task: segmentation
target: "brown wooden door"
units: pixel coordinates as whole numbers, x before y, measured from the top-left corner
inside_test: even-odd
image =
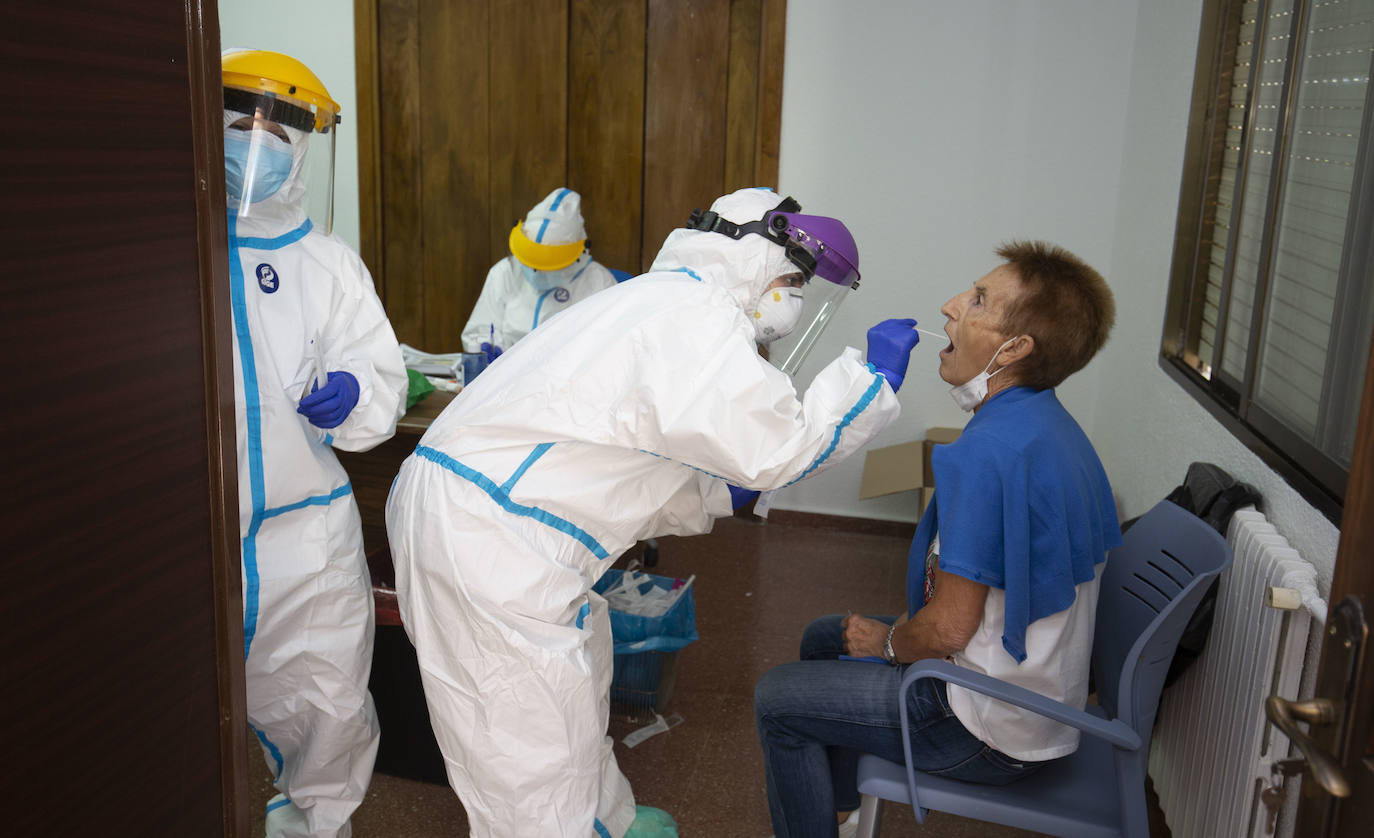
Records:
[[[0,175],[0,272],[5,286],[0,325],[3,343],[4,525],[0,532],[3,699],[6,835],[238,835],[246,823],[241,611],[221,133],[218,31],[216,3],[161,0],[140,3],[13,0],[0,10],[0,101],[5,123]]]
[[[1371,346],[1354,452],[1346,494],[1337,559],[1330,598],[1331,614],[1325,627],[1316,697],[1335,700],[1341,712],[1348,712],[1349,730],[1337,743],[1333,725],[1313,725],[1308,728],[1316,746],[1335,756],[1352,791],[1348,797],[1335,798],[1323,792],[1310,774],[1303,778],[1297,833],[1301,836],[1330,836],[1334,838],[1366,838],[1374,833],[1374,653],[1371,649],[1372,632],[1353,638],[1357,660],[1363,659],[1353,679],[1345,677],[1351,655],[1349,632],[1344,630],[1346,614],[1359,610],[1366,624],[1374,621],[1374,346]],[[1354,598],[1356,606],[1344,605],[1348,598]]]
[[[506,255],[509,230],[533,204],[560,185],[581,192],[591,251],[607,267],[637,273],[648,268],[667,234],[719,195],[744,186],[777,185],[785,0],[356,0],[360,143],[361,249],[400,340],[430,351],[457,351],[460,333],[492,264]]]

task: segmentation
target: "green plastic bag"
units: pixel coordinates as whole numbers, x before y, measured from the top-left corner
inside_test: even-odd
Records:
[[[408,389],[406,401],[406,409],[408,410],[435,390],[435,386],[422,374],[412,369],[407,369],[408,381]]]
[[[636,805],[636,818],[626,833],[624,838],[678,838],[677,826],[673,818],[666,812],[660,809],[640,805]]]

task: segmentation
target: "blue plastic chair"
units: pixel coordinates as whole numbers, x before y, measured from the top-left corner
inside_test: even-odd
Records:
[[[1047,764],[1028,777],[1000,787],[939,778],[868,754],[860,757],[858,775],[862,798],[858,838],[870,838],[877,834],[883,800],[912,804],[918,821],[923,824],[929,809],[1061,836],[1149,836],[1145,784],[1149,744],[1163,683],[1181,633],[1212,580],[1230,564],[1233,552],[1223,538],[1204,521],[1170,502],[1162,501],[1128,530],[1123,544],[1111,552],[1102,576],[1096,619],[1092,666],[1098,704],[1082,710],[942,660],[917,661],[908,668],[899,691],[904,751],[909,766],[911,757],[906,695],[916,679],[934,677],[1026,708],[1083,731],[1077,752]]]

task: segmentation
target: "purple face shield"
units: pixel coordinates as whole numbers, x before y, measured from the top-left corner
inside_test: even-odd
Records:
[[[775,210],[768,213],[764,220],[770,230],[781,234],[786,241],[782,243],[789,259],[801,269],[808,279],[814,276],[848,289],[857,289],[859,281],[857,245],[846,226],[839,220],[831,217],[801,214]]]
[[[858,249],[852,235],[842,222],[832,217],[800,214],[800,204],[788,197],[758,221],[736,224],[711,211],[694,210],[687,224],[688,229],[719,233],[738,240],[750,234],[759,235],[783,247],[789,261],[796,266],[807,280],[804,295],[805,309],[799,323],[805,325],[784,341],[792,346],[780,366],[781,370],[790,375],[796,372],[848,292],[859,286]],[[818,289],[810,281],[815,276],[826,282]]]

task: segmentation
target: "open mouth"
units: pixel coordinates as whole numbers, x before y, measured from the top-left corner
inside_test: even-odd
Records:
[[[953,353],[955,346],[952,338],[948,338],[948,332],[946,332],[948,343],[940,352],[939,355],[943,357],[950,355]]]

